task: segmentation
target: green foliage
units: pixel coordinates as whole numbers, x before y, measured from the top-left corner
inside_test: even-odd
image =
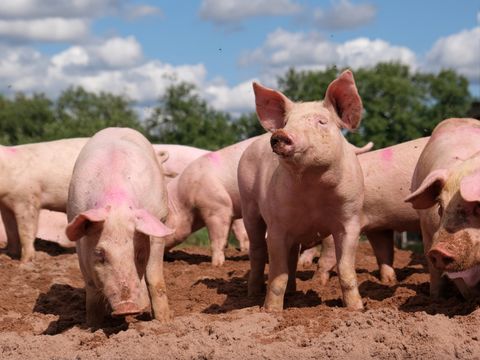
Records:
[[[80,87],[70,88],[63,92],[56,102],[54,111],[55,117],[55,121],[46,125],[46,138],[50,140],[63,138],[80,137],[87,137],[91,136],[101,129],[108,127],[129,127],[143,132],[138,117],[131,107],[130,102],[123,97],[107,93],[103,93],[97,94],[89,92]]]
[[[236,142],[237,138],[230,115],[212,108],[202,99],[196,94],[196,90],[194,84],[183,83],[170,86],[167,90],[165,95],[154,109],[153,113],[146,121],[146,128],[150,139],[154,142],[188,145],[206,149],[215,150],[226,146]]]
[[[466,116],[471,106],[472,100],[468,90],[468,80],[451,70],[445,70],[436,75],[421,73],[412,74],[408,66],[395,63],[383,63],[368,69],[358,69],[355,73],[356,84],[363,102],[365,112],[361,126],[357,131],[347,135],[348,140],[357,145],[362,145],[372,140],[377,148],[388,146],[420,137],[429,135],[437,123],[448,117],[462,117]],[[279,79],[279,86],[282,91],[293,100],[302,100],[306,101],[323,99],[325,91],[329,84],[340,72],[337,68],[332,67],[324,71],[306,71],[298,72],[292,69]]]

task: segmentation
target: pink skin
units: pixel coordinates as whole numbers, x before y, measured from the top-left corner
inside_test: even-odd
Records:
[[[134,130],[125,128],[108,128],[99,132],[89,140],[80,153],[74,168],[68,194],[67,212],[69,223],[65,231],[70,240],[77,242],[77,252],[81,269],[86,285],[86,300],[87,324],[91,326],[100,326],[108,310],[105,305],[109,305],[112,316],[120,316],[148,311],[151,306],[154,317],[161,321],[168,321],[170,316],[163,272],[163,260],[164,238],[174,232],[163,223],[168,214],[168,202],[163,171],[152,146],[141,134]]]
[[[64,212],[67,200],[68,186],[76,157],[88,139],[67,139],[56,141],[32,144],[19,145],[14,148],[0,147],[0,166],[3,174],[0,184],[0,210],[8,239],[7,252],[14,257],[21,257],[21,261],[25,263],[33,260],[35,255],[34,242],[37,233],[41,238],[43,233],[51,233],[51,229],[38,227],[40,209],[45,209]],[[10,160],[11,155],[15,153],[15,162]]]
[[[358,156],[364,177],[365,195],[363,210],[362,232],[367,236],[374,250],[380,270],[381,282],[388,283],[396,282],[396,278],[393,266],[393,231],[399,231],[420,232],[419,216],[416,211],[403,201],[409,193],[411,180],[418,159],[429,138],[421,138],[364,154]],[[329,276],[329,272],[336,264],[332,237],[323,240],[321,255],[318,264],[317,275],[323,284],[327,283]],[[314,250],[306,250],[302,256],[308,258],[315,256]]]
[[[351,71],[346,71],[330,84],[323,101],[316,102],[294,103],[281,93],[254,83],[257,114],[263,127],[272,133],[263,135],[246,149],[239,163],[238,176],[244,222],[250,241],[250,258],[251,268],[248,287],[249,295],[257,295],[263,291],[264,283],[263,277],[268,255],[269,264],[268,285],[264,306],[267,311],[282,311],[285,292],[295,291],[295,276],[299,245],[310,245],[319,233],[323,237],[333,234],[344,303],[350,309],[361,309],[363,305],[358,289],[355,270],[355,252],[361,225],[361,214],[363,202],[363,176],[356,154],[341,133],[341,128],[355,129],[360,123],[362,106]]]
[[[176,178],[171,181],[168,185],[169,198],[171,211],[168,223],[175,230],[175,234],[167,239],[166,248],[169,249],[184,241],[191,233],[206,225],[208,230],[212,248],[212,265],[221,266],[225,261],[224,249],[227,245],[228,235],[231,227],[240,244],[242,250],[248,250],[248,238],[241,218],[241,209],[237,178],[237,164],[243,152],[256,138],[252,138],[232,145],[203,156],[193,162]]]
[[[182,145],[166,144],[154,144],[153,146],[158,155],[161,152],[167,152],[167,158],[163,160],[163,164],[164,174],[168,176],[170,175],[174,177],[179,175],[190,163],[200,157],[209,153],[209,151],[202,149],[194,147]],[[167,178],[167,182],[171,180],[171,178]]]
[[[435,299],[443,294],[444,280],[441,275],[445,272],[455,283],[465,298],[477,294],[479,280],[477,267],[480,263],[480,224],[478,204],[480,200],[480,143],[477,138],[480,131],[480,121],[473,119],[462,119],[456,118],[442,121],[434,130],[431,137],[419,159],[412,180],[412,192],[406,199],[419,212],[424,247],[430,274],[430,293]]]

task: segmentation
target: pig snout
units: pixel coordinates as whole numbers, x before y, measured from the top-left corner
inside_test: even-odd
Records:
[[[455,262],[455,258],[453,254],[446,250],[441,248],[433,248],[427,253],[428,259],[432,262],[433,266],[439,270],[443,270],[447,269],[449,265]]]
[[[121,302],[112,306],[113,310],[111,314],[113,316],[120,316],[133,315],[141,313],[141,309],[133,302],[127,301],[125,302]]]
[[[288,157],[293,155],[295,151],[295,146],[294,141],[292,135],[288,134],[285,130],[278,130],[273,133],[271,137],[270,142],[273,152],[283,157]]]

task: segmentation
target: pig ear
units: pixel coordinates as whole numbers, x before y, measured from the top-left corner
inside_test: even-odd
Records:
[[[418,209],[426,209],[432,207],[436,202],[437,198],[446,182],[448,175],[448,171],[445,169],[437,169],[429,174],[423,181],[419,188],[408,196],[404,201],[412,203],[413,208]]]
[[[85,233],[85,225],[89,222],[104,222],[108,215],[108,209],[104,208],[100,208],[96,209],[91,209],[81,213],[74,218],[66,227],[66,235],[70,241],[75,241],[81,238]]]
[[[480,202],[480,170],[467,176],[463,177],[460,183],[460,194],[462,198],[466,201],[471,202],[475,202],[473,201]]]
[[[157,160],[159,164],[163,164],[164,163],[169,159],[169,155],[168,151],[164,150],[158,150],[160,151],[156,151]]]
[[[141,209],[137,209],[135,212],[135,224],[136,230],[146,235],[158,237],[164,237],[173,234],[175,230],[173,230],[168,227],[162,222],[147,211],[148,210]]]
[[[349,129],[355,129],[359,126],[362,114],[363,105],[357,90],[352,72],[349,70],[345,70],[338,78],[331,82],[327,89],[324,101],[325,104],[333,107],[341,120],[341,127]]]
[[[280,92],[265,87],[253,81],[253,87],[255,95],[256,111],[261,124],[266,130],[271,132],[284,127],[286,123],[285,116],[287,112],[291,109],[293,102]]]

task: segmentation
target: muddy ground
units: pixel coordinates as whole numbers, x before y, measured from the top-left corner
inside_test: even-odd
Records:
[[[0,253],[0,359],[286,359],[318,359],[322,358],[355,359],[361,358],[394,359],[416,358],[427,359],[480,359],[480,302],[464,302],[452,288],[449,299],[431,303],[428,294],[428,275],[424,269],[422,256],[406,251],[397,250],[395,266],[399,280],[398,285],[388,286],[379,283],[375,259],[368,243],[361,243],[357,258],[357,266],[361,294],[365,302],[365,311],[357,312],[349,311],[341,307],[341,295],[337,279],[334,275],[327,286],[321,286],[313,277],[313,268],[299,269],[297,276],[298,292],[287,298],[285,311],[281,314],[271,314],[261,311],[262,298],[247,298],[248,256],[233,249],[228,250],[226,265],[221,268],[211,268],[208,248],[191,247],[173,251],[165,261],[169,301],[175,317],[171,324],[163,325],[146,317],[108,320],[104,328],[93,330],[85,327],[83,282],[75,252],[60,249],[56,244],[37,241],[37,260],[33,266],[22,266],[4,254]]]

